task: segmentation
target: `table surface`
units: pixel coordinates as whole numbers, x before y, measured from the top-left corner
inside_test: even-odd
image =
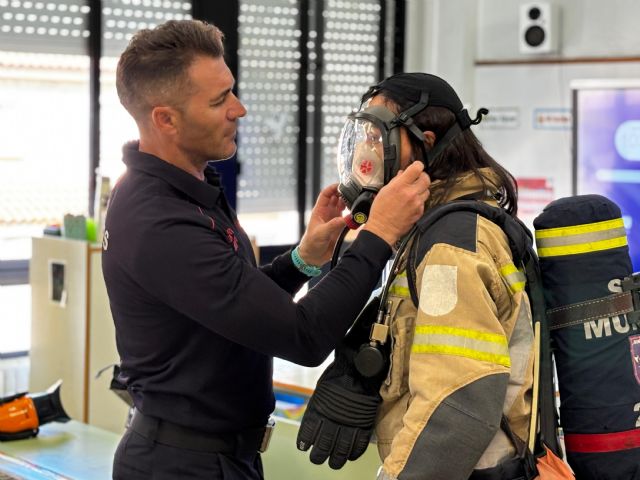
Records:
[[[0,443],[0,473],[7,473],[19,480],[110,480],[113,455],[120,439],[120,435],[73,420],[64,424],[50,423],[43,426],[38,436],[34,438]],[[279,419],[269,450],[263,456],[265,479],[287,479],[324,480],[328,478],[335,480],[351,480],[355,478],[375,478],[379,460],[375,446],[371,445],[363,457],[356,462],[350,462],[342,469],[338,471],[331,470],[326,463],[320,466],[314,465],[308,460],[308,453],[298,451],[295,446],[298,429],[297,422]]]
[[[20,479],[31,480],[58,479],[89,480],[107,480],[111,478],[112,462],[114,452],[120,439],[120,435],[73,420],[63,424],[54,422],[42,426],[37,437],[30,439],[0,442],[0,472],[13,474]]]

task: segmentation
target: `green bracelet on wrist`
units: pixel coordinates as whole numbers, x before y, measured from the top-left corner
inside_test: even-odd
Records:
[[[314,277],[319,276],[322,272],[320,268],[312,265],[306,264],[299,254],[299,246],[296,246],[291,253],[291,258],[294,265],[300,272],[310,277]]]

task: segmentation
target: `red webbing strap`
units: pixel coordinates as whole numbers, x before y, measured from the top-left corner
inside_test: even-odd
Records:
[[[636,448],[640,448],[640,429],[636,429],[620,432],[601,434],[565,434],[565,442],[566,450],[575,453],[598,453],[611,452],[631,449]]]

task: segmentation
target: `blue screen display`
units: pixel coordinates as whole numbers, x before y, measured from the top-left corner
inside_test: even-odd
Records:
[[[600,194],[612,200],[621,208],[628,238],[630,253],[635,273],[640,271],[640,88],[584,89],[576,92],[574,108],[576,135],[576,155],[577,181],[576,190],[578,194]]]

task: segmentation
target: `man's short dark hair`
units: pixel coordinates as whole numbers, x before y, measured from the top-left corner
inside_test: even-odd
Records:
[[[223,34],[216,26],[197,20],[171,20],[153,29],[142,29],[134,35],[119,60],[116,75],[116,86],[120,102],[139,123],[157,105],[167,105],[179,108],[184,100],[192,91],[187,70],[197,56],[206,56],[218,59],[224,55]]]

